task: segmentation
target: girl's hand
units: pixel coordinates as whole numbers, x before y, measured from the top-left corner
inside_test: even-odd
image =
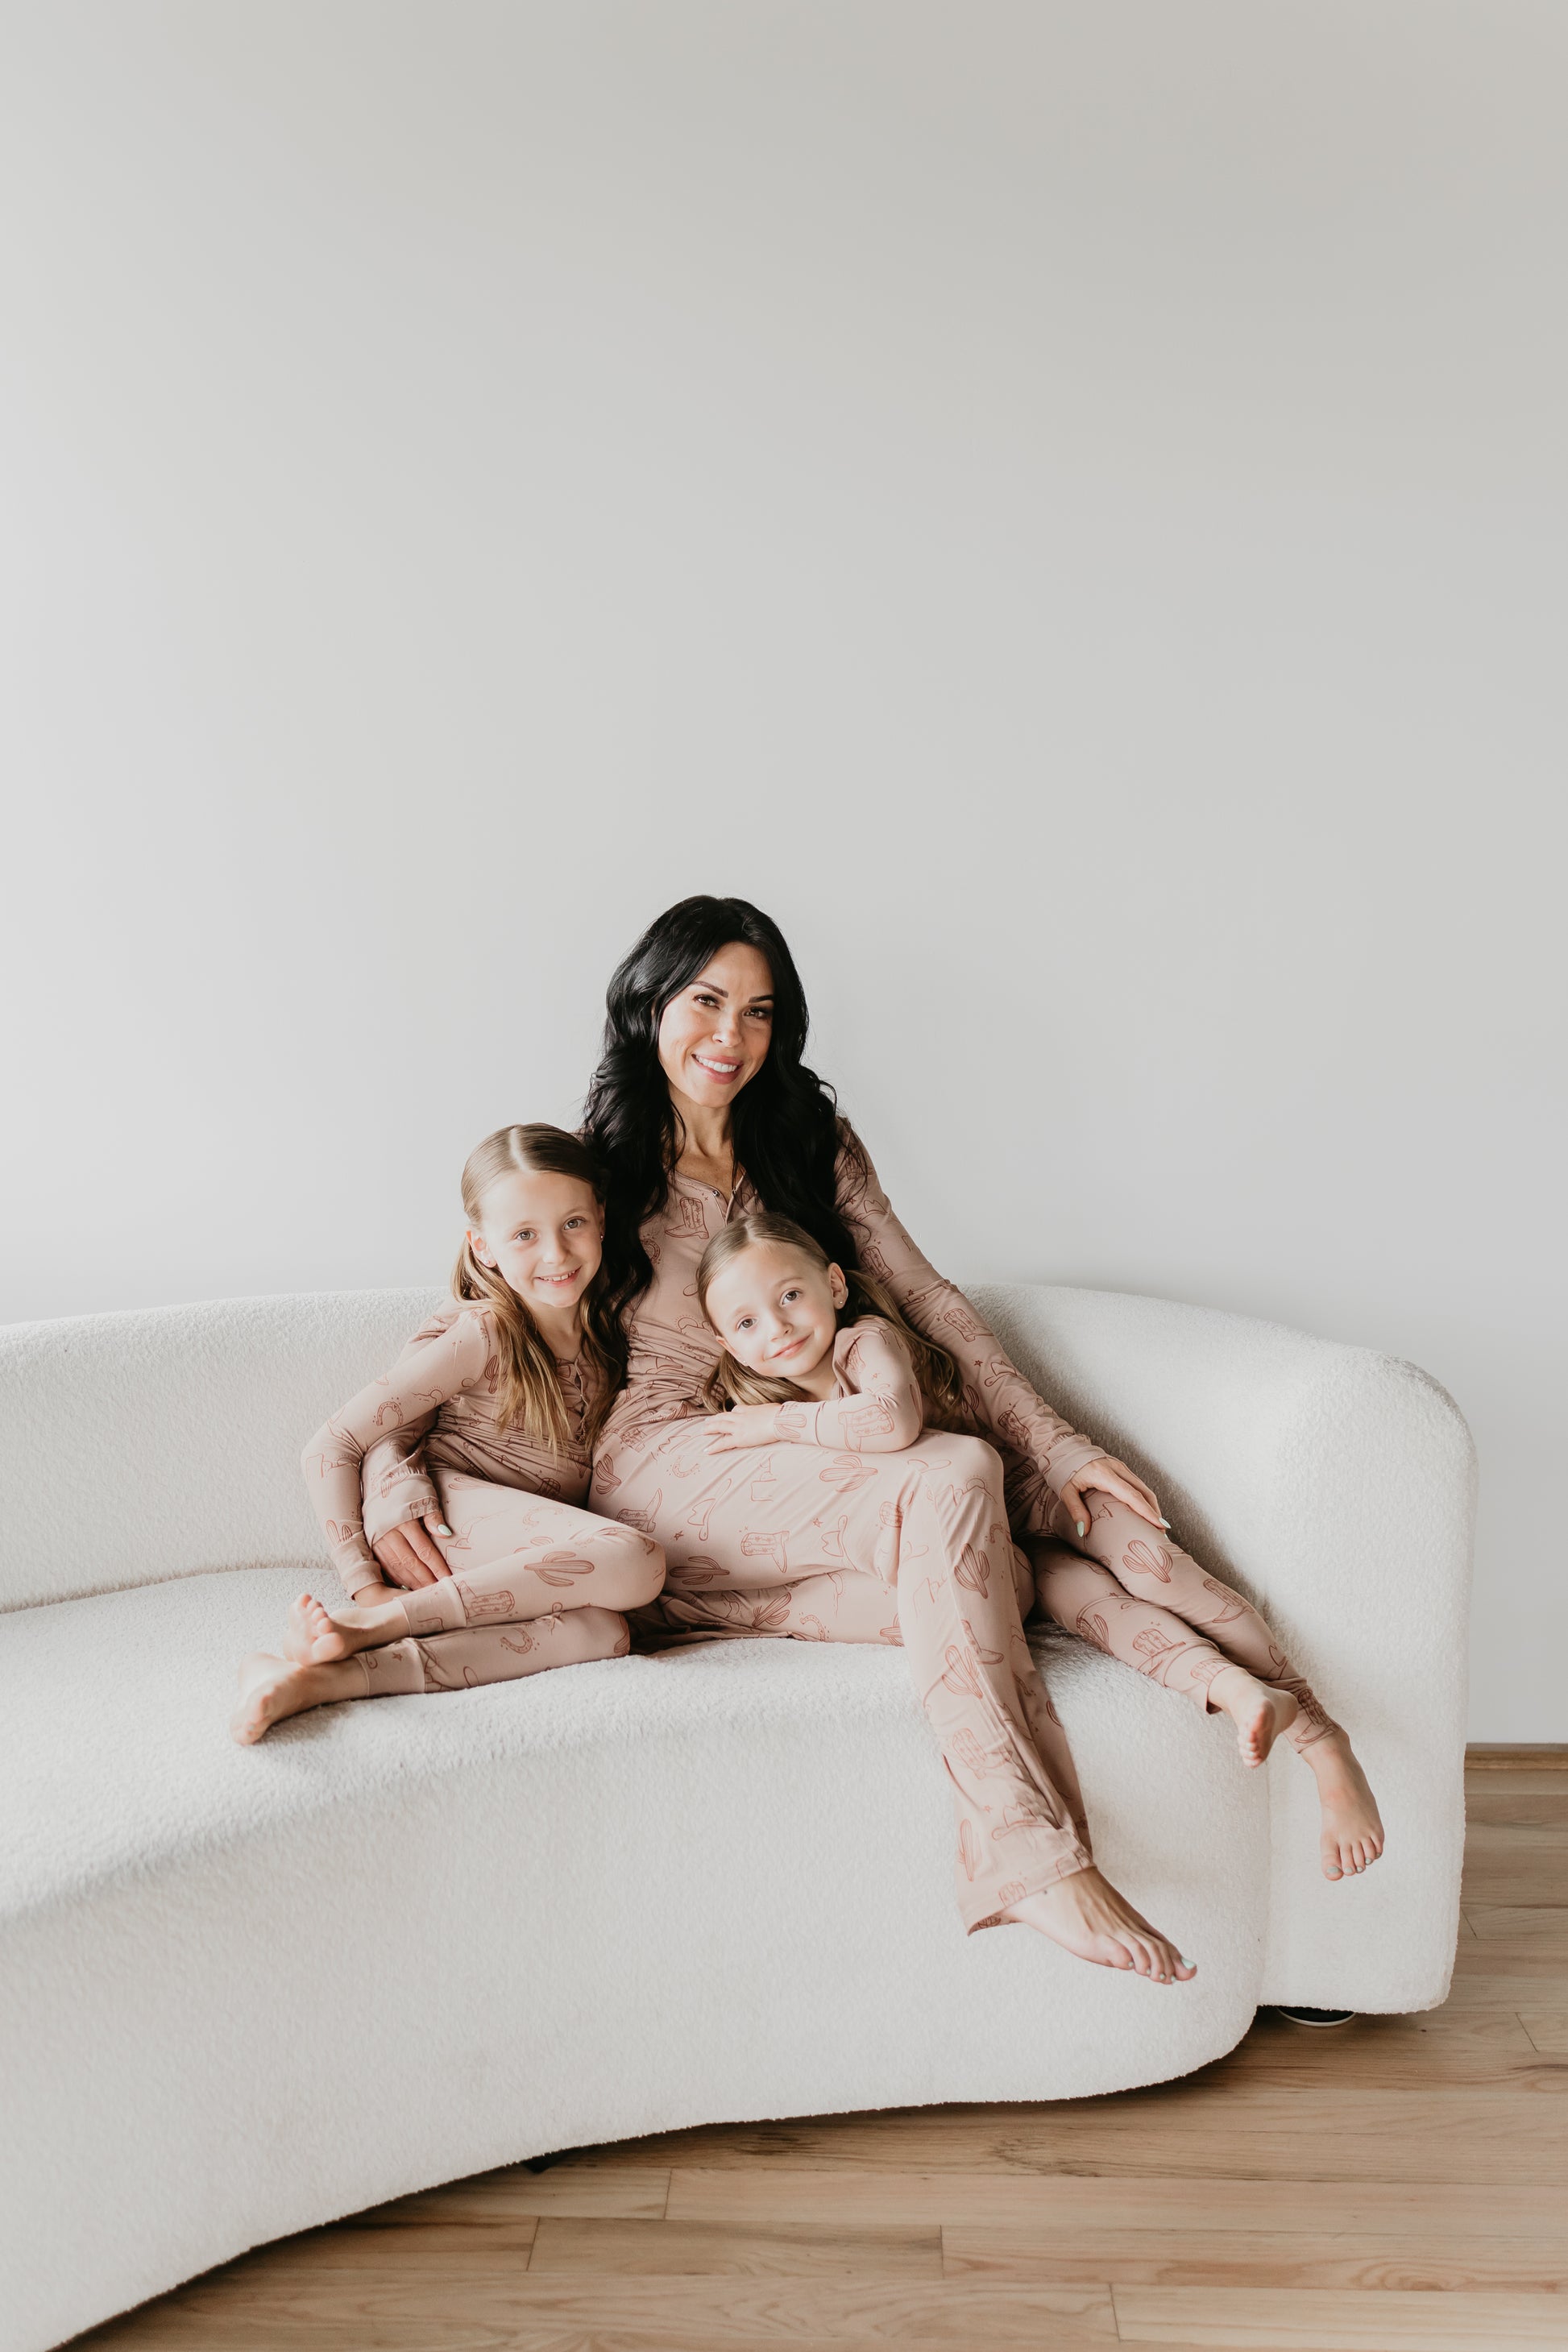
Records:
[[[1127,1505],[1152,1525],[1167,1531],[1170,1524],[1163,1516],[1156,1496],[1129,1467],[1115,1457],[1100,1456],[1083,1466],[1076,1479],[1061,1488],[1060,1503],[1063,1512],[1080,1538],[1087,1530],[1089,1510],[1085,1498],[1086,1491],[1102,1491]]]
[[[437,1538],[451,1538],[452,1530],[437,1514],[399,1526],[380,1538],[371,1549],[387,1581],[405,1590],[418,1590],[453,1573],[437,1544]]]
[[[778,1405],[737,1406],[716,1416],[716,1427],[707,1449],[711,1454],[745,1450],[776,1442],[780,1435]]]

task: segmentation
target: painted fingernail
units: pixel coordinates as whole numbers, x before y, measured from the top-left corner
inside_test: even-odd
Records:
[[[1159,1522],[1162,1528],[1169,1531],[1171,1528],[1172,1524],[1168,1519],[1163,1518]]]
[[[1080,1519],[1076,1522],[1076,1532],[1080,1538],[1084,1537],[1086,1530],[1086,1524],[1084,1520]]]
[[[437,1522],[436,1532],[442,1537],[450,1538],[452,1534],[451,1528],[443,1522]]]

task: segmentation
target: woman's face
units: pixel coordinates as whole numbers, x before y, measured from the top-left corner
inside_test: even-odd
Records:
[[[727,1107],[763,1065],[772,1037],[773,978],[761,951],[742,942],[731,942],[718,951],[697,978],[670,1001],[660,1018],[658,1055],[674,1097],[706,1109]]]

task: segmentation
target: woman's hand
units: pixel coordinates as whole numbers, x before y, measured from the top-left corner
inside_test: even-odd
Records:
[[[735,1407],[716,1416],[716,1426],[707,1449],[711,1454],[745,1450],[777,1442],[781,1435],[779,1406],[763,1404]]]
[[[405,1590],[418,1590],[453,1573],[437,1545],[437,1538],[451,1538],[452,1529],[437,1515],[430,1514],[390,1530],[371,1547],[386,1580]]]
[[[1080,1469],[1076,1479],[1061,1488],[1060,1507],[1080,1538],[1086,1533],[1089,1514],[1085,1496],[1087,1491],[1102,1491],[1125,1504],[1154,1526],[1168,1530],[1170,1523],[1163,1517],[1157,1496],[1124,1463],[1109,1455],[1098,1457]]]

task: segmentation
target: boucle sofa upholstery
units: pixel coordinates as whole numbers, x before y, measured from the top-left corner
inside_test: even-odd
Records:
[[[1082,1966],[1021,1929],[963,1937],[953,1906],[944,1776],[898,1652],[758,1641],[580,1667],[490,1689],[321,1709],[240,1750],[226,1729],[237,1656],[275,1643],[286,1601],[305,1581],[334,1591],[297,1466],[302,1437],[387,1360],[435,1302],[426,1290],[258,1299],[0,1328],[0,1756],[5,1794],[0,1931],[4,2344],[33,2352],[255,2244],[443,2179],[532,2155],[695,2123],[936,2102],[1059,2099],[1174,2077],[1232,2048],[1261,2001],[1412,2011],[1445,1997],[1457,1923],[1472,1453],[1449,1399],[1412,1366],[1238,1318],[1120,1295],[1017,1286],[973,1294],[1044,1393],[1156,1480],[1180,1536],[1267,1608],[1332,1708],[1351,1723],[1384,1810],[1388,1855],[1364,1880],[1331,1886],[1318,1874],[1312,1781],[1289,1752],[1246,1776],[1229,1727],[1059,1634],[1039,1647],[1079,1760],[1102,1865],[1200,1964],[1194,1985],[1171,1991]]]

